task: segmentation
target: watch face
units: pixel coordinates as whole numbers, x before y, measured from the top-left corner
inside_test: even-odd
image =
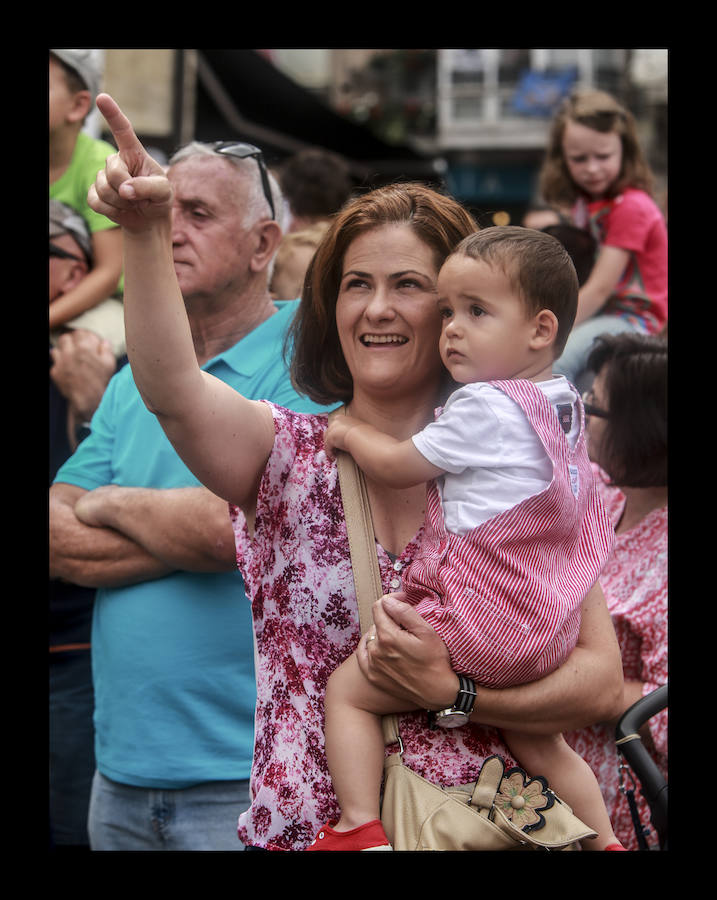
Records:
[[[437,713],[436,722],[439,726],[446,728],[460,727],[466,724],[470,720],[467,714],[458,710],[446,710],[441,712]]]

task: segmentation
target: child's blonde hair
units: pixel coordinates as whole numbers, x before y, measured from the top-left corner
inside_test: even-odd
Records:
[[[615,196],[628,187],[639,188],[651,195],[653,190],[654,177],[640,145],[633,115],[611,95],[603,91],[582,89],[576,91],[564,101],[552,123],[545,157],[540,175],[540,192],[544,200],[548,203],[563,207],[572,205],[580,193],[569,173],[563,151],[563,138],[567,122],[573,122],[603,133],[615,133],[620,137],[622,146],[622,163],[619,175],[607,192],[607,196]]]
[[[304,264],[300,253],[298,258],[294,256],[296,250],[302,248],[315,251],[321,242],[329,226],[329,221],[320,221],[297,231],[285,233],[272,262],[270,282],[270,290],[284,292],[288,290],[298,296],[301,291],[305,275],[305,270],[299,281],[299,269]],[[307,267],[310,256],[303,254]]]
[[[282,238],[278,253],[280,255],[282,251],[287,251],[294,247],[301,246],[318,247],[326,232],[329,226],[329,221],[319,221],[311,225],[296,231],[285,233]]]

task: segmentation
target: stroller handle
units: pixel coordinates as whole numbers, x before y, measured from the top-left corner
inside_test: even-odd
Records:
[[[618,748],[640,781],[642,792],[650,807],[654,826],[663,839],[667,836],[667,807],[668,785],[662,773],[641,740],[638,730],[643,724],[668,705],[668,685],[665,684],[639,700],[626,710],[616,726],[615,737]]]
[[[639,727],[668,705],[668,685],[666,684],[657,688],[649,694],[643,697],[626,710],[618,722],[616,729],[616,741],[620,741],[638,731]]]

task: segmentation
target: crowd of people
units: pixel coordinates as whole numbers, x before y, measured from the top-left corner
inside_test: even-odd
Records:
[[[547,779],[599,837],[581,842],[583,850],[636,850],[635,828],[621,787],[614,724],[635,701],[667,682],[666,230],[630,112],[601,91],[577,91],[555,117],[541,179],[544,207],[520,226],[479,229],[470,211],[442,191],[413,181],[357,193],[340,158],[311,150],[270,172],[259,149],[229,142],[191,142],[161,166],[147,154],[118,105],[104,93],[91,50],[50,50],[50,839],[52,850],[230,850],[277,851],[390,848],[379,815],[381,743],[370,740],[377,714],[399,713],[405,765],[438,784],[468,784],[491,753]],[[365,474],[383,590],[370,632],[362,636],[335,457],[349,451]],[[666,776],[667,711],[645,725],[643,739]],[[467,681],[475,698],[462,728],[440,728],[442,714],[454,710]],[[82,122],[96,103],[117,146],[87,137]],[[519,650],[495,627],[496,617],[534,635]],[[516,537],[528,521],[528,550]],[[510,556],[511,581],[499,573]]]

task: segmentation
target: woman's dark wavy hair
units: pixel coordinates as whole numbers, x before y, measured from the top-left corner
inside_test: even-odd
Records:
[[[638,488],[667,486],[667,341],[661,336],[627,332],[616,335],[603,335],[597,339],[588,359],[588,369],[598,374],[604,371],[606,403],[609,414],[600,445],[599,463],[616,486]]]
[[[571,94],[562,104],[551,125],[546,152],[539,178],[539,187],[542,198],[548,203],[559,207],[572,205],[580,193],[570,175],[563,153],[563,137],[567,123],[571,121],[603,133],[615,132],[620,138],[622,147],[622,166],[619,176],[608,192],[608,196],[616,196],[628,187],[639,188],[651,195],[653,191],[654,177],[640,144],[635,121],[631,112],[606,92],[588,89],[579,89]]]
[[[348,403],[353,395],[353,381],[342,352],[337,330],[335,310],[341,281],[344,256],[351,243],[362,234],[379,227],[389,225],[406,225],[433,250],[437,269],[463,238],[478,230],[478,225],[468,211],[451,197],[421,183],[400,183],[382,187],[349,201],[336,216],[318,248],[306,273],[300,304],[289,335],[291,351],[291,376],[295,388],[319,404]]]

